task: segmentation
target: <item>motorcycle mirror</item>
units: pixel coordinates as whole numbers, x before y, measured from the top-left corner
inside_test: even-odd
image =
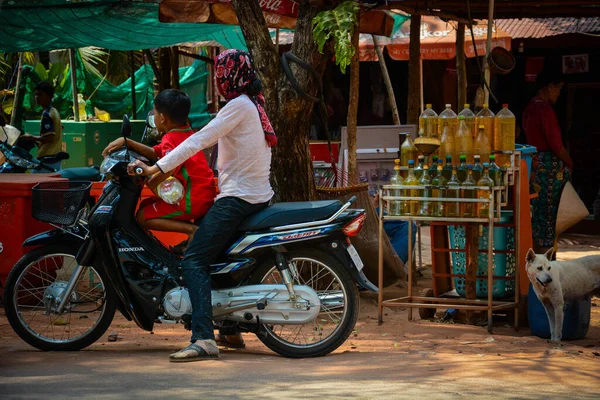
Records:
[[[131,125],[128,115],[124,115],[121,130],[121,135],[126,138],[131,136],[132,132]]]
[[[149,126],[154,129],[156,128],[155,121],[155,117],[153,111],[148,112],[147,121],[148,126]]]

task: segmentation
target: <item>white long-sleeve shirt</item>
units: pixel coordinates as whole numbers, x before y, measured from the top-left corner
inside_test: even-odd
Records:
[[[217,200],[224,197],[236,197],[253,204],[268,202],[274,194],[269,181],[271,160],[271,150],[266,141],[257,108],[251,100],[244,94],[227,103],[212,121],[201,130],[192,135],[164,157],[157,162],[158,167],[165,172],[171,171],[193,155],[206,148],[210,147],[218,142],[218,151],[219,193]]]

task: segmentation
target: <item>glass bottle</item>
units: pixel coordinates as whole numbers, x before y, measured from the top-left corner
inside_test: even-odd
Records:
[[[443,175],[443,169],[442,162],[440,159],[437,170],[437,174],[431,182],[433,186],[432,192],[432,196],[434,199],[441,198],[445,198],[447,190],[446,186],[448,181]],[[446,214],[446,202],[442,201],[434,201],[432,204],[432,215],[438,217],[444,217]]]
[[[492,188],[494,186],[494,182],[489,176],[489,164],[484,162],[483,167],[483,176],[478,180],[477,185],[479,187],[488,187]],[[490,203],[485,203],[481,202],[477,204],[477,213],[479,217],[484,218],[488,218],[490,214]],[[478,199],[488,199],[490,195],[491,191],[480,189],[478,189]]]
[[[430,166],[429,164],[429,168],[430,178],[433,179],[433,178],[437,172],[437,167],[439,159],[439,156],[436,154],[432,156],[432,160]]]
[[[402,203],[402,215],[411,216],[417,216],[419,211],[419,200],[410,200]],[[419,181],[415,175],[415,164],[414,160],[409,160],[408,167],[408,173],[407,177],[404,182],[404,186],[419,186]],[[410,197],[412,198],[419,197],[419,191],[416,189],[405,189],[403,192],[403,197]]]
[[[426,108],[420,116],[419,119],[419,132],[423,132],[424,137],[438,138],[438,115],[432,108],[432,104],[426,104]]]
[[[491,153],[491,143],[485,131],[485,125],[480,125],[478,129],[478,133],[473,145],[474,154],[478,155],[484,159],[488,159]]]
[[[474,155],[473,174],[473,179],[476,183],[482,176],[483,168],[483,166],[481,163],[481,157],[478,155]]]
[[[474,142],[471,129],[466,125],[466,118],[463,116],[459,116],[459,127],[457,133],[455,142],[456,144],[456,152],[465,155],[468,163],[473,162],[473,148]]]
[[[404,181],[400,173],[400,159],[396,159],[395,162],[394,170],[393,174],[390,179],[390,185],[403,185]],[[401,215],[400,206],[400,200],[390,200],[389,214],[393,216]],[[401,197],[401,189],[392,189],[391,194],[396,197]]]
[[[475,189],[476,183],[473,179],[473,168],[472,164],[468,164],[467,169],[467,174],[466,179],[462,182],[461,187],[461,198],[466,199],[475,199],[476,197]],[[461,217],[467,218],[471,218],[476,217],[477,213],[476,204],[473,202],[461,202]]]
[[[415,168],[415,175],[418,180],[422,177],[424,169],[424,157],[423,155],[419,155],[418,158],[418,164]]]
[[[467,170],[468,165],[466,161],[466,156],[462,155],[460,157],[460,162],[458,168],[458,178],[461,183],[466,179],[467,175]]]
[[[465,119],[465,123],[471,133],[471,140],[474,140],[477,132],[476,117],[475,113],[471,110],[470,105],[471,104],[465,104],[463,109],[458,115],[459,119],[462,115]]]
[[[447,198],[460,198],[460,189],[461,183],[458,178],[457,171],[457,167],[453,167],[452,172],[451,179],[447,183],[448,187],[447,192]],[[446,205],[446,217],[460,217],[460,202],[448,202]]]
[[[424,167],[423,173],[419,181],[419,185],[424,187],[421,190],[421,197],[425,198],[420,202],[419,216],[431,216],[431,201],[426,200],[432,198],[431,187],[431,179],[429,173],[429,168],[426,164]]]
[[[401,146],[400,152],[401,154],[401,166],[408,166],[408,161],[416,159],[418,155],[418,150],[415,146],[409,134],[407,134],[405,139]],[[405,174],[402,175],[406,176]]]
[[[489,163],[489,174],[490,178],[494,181],[495,186],[503,186],[504,181],[503,180],[503,172],[500,167],[496,164],[495,158],[494,154],[489,157],[490,162]]]
[[[452,157],[448,155],[446,157],[446,163],[444,167],[442,172],[447,181],[449,181],[452,175]]]

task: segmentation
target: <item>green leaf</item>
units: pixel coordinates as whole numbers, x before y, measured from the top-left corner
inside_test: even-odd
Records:
[[[57,79],[64,69],[64,65],[59,62],[55,62],[57,63],[53,63],[48,71],[47,78],[47,80],[55,85]]]
[[[323,53],[324,44],[333,37],[336,63],[340,66],[341,71],[344,73],[356,51],[352,45],[352,37],[357,26],[358,22],[357,16],[360,9],[356,1],[350,0],[346,0],[332,10],[320,12],[313,20],[313,38],[318,47],[319,52]]]
[[[41,81],[47,81],[48,79],[48,74],[43,64],[39,63],[37,63],[34,68],[35,73],[38,75]]]

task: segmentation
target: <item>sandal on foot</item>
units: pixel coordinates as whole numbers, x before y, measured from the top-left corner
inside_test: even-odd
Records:
[[[214,341],[210,340],[199,340],[181,350],[170,355],[169,360],[171,362],[189,362],[206,360],[211,359],[219,359],[219,350]]]
[[[216,336],[216,345],[236,349],[242,349],[246,347],[243,338],[241,334],[231,335],[222,335],[220,334]]]

